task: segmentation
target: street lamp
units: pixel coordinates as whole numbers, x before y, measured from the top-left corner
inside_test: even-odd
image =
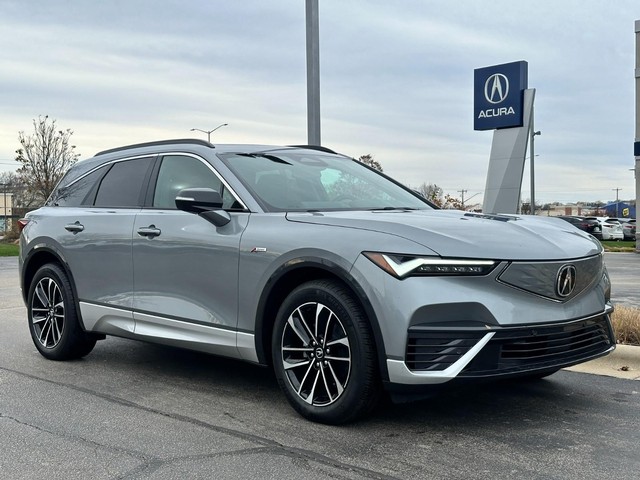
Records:
[[[536,155],[534,153],[534,137],[537,135],[541,135],[541,131],[533,131],[533,119],[531,125],[530,150],[530,173],[531,195],[531,203],[530,210],[532,215],[535,215],[535,188],[534,165],[534,159]]]
[[[210,140],[211,134],[212,133],[218,129],[225,126],[229,126],[228,125],[227,123],[224,123],[211,130],[204,130],[196,128],[193,128],[189,131],[197,131],[208,134],[207,135],[207,139],[210,144]]]

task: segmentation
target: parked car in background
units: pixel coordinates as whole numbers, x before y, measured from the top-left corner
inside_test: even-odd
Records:
[[[597,238],[601,238],[601,230],[600,225],[598,221],[594,219],[588,219],[583,217],[577,216],[560,216],[556,218],[560,218],[570,223],[580,229],[589,233],[593,235]]]
[[[612,219],[608,217],[586,217],[585,220],[595,220],[600,224],[601,234],[597,238],[604,240],[624,240],[624,235],[622,225],[617,219]]]
[[[624,238],[626,240],[635,240],[636,236],[636,219],[631,219],[622,225]]]

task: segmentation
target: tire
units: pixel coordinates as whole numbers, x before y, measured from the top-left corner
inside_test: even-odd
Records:
[[[369,413],[377,404],[381,391],[375,347],[372,333],[364,312],[348,290],[337,282],[326,280],[318,280],[303,284],[291,292],[282,304],[277,315],[272,336],[272,356],[275,374],[281,389],[294,409],[307,419],[325,424],[341,424],[353,421]]]
[[[97,339],[90,334],[85,333],[80,326],[73,289],[65,272],[56,264],[45,264],[36,273],[29,287],[27,307],[30,334],[35,345],[39,352],[45,357],[52,360],[67,360],[80,358],[91,352],[95,345]]]

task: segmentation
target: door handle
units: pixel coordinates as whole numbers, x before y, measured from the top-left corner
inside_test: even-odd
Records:
[[[71,224],[67,224],[64,228],[68,231],[73,233],[76,234],[84,230],[85,227],[78,221],[74,222],[76,223]]]
[[[137,230],[138,235],[143,236],[148,238],[152,238],[160,235],[161,234],[161,230],[153,225],[151,225],[147,227],[142,227]]]

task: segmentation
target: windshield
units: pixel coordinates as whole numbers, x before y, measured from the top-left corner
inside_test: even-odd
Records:
[[[411,209],[431,209],[428,203],[418,195],[354,160],[341,156],[285,150],[272,150],[267,152],[228,154],[219,155],[266,211],[272,212],[289,211]]]

